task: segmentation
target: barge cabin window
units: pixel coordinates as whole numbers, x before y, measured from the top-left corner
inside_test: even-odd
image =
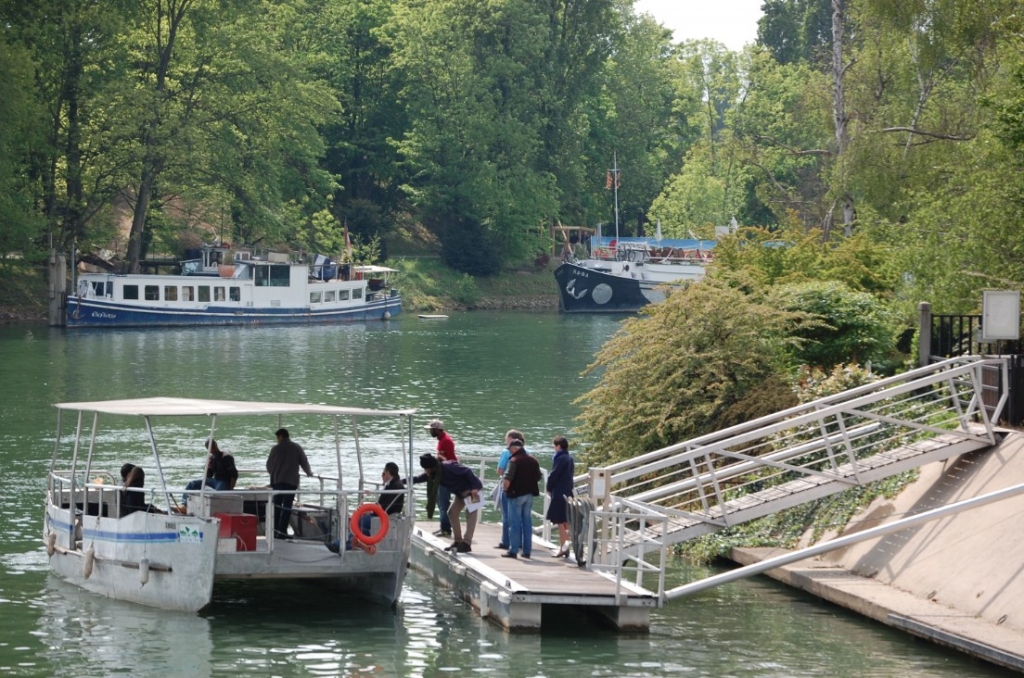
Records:
[[[260,265],[255,267],[255,286],[286,287],[290,286],[290,266],[284,265]]]

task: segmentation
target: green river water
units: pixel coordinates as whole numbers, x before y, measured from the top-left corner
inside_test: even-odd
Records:
[[[38,326],[0,327],[0,482],[0,676],[228,676],[435,676],[457,674],[508,676],[997,676],[998,670],[876,624],[762,578],[727,585],[653,612],[650,633],[620,635],[579,616],[546,617],[541,634],[510,634],[480,619],[473,610],[417,573],[410,572],[397,610],[375,607],[359,599],[324,595],[309,585],[259,589],[238,585],[217,590],[212,606],[198,614],[171,613],[106,599],[77,589],[49,575],[41,541],[42,503],[56,420],[55,402],[162,395],[416,408],[424,421],[443,417],[460,454],[495,456],[507,428],[519,428],[547,466],[552,435],[571,432],[577,409],[572,402],[595,382],[580,374],[620,321],[616,318],[479,312],[453,315],[447,320],[422,320],[410,314],[382,323],[333,327],[219,328],[69,332]],[[222,438],[242,468],[262,468],[273,432],[227,430]],[[314,468],[328,469],[332,451],[293,429],[293,437],[307,447]],[[197,476],[203,457],[168,459],[169,474],[184,479]],[[668,574],[673,586],[708,572],[675,563]],[[134,433],[125,435],[118,461],[145,454]],[[383,462],[393,450],[367,448],[370,463]],[[430,438],[418,428],[417,453],[432,449]]]

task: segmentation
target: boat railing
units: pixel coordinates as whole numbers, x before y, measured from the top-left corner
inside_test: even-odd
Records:
[[[229,490],[215,490],[211,488],[181,492],[187,499],[188,513],[200,517],[209,518],[224,514],[256,515],[257,519],[257,536],[265,537],[270,551],[281,538],[274,535],[274,497],[281,495],[295,495],[292,509],[286,509],[293,539],[301,541],[338,542],[345,543],[351,533],[350,521],[354,512],[363,504],[376,504],[381,494],[404,494],[406,498],[402,516],[412,517],[412,490],[384,490],[376,486],[368,488],[341,489],[333,478],[315,476],[318,487],[300,487],[295,490],[276,490],[266,487],[237,488]],[[388,541],[384,540],[379,548],[387,550]],[[395,520],[400,515],[391,515],[388,519]],[[395,550],[402,546],[395,541]]]
[[[123,490],[143,495],[142,500],[138,502],[138,506],[147,505],[153,498],[155,491],[143,488],[126,488],[117,482],[115,476],[111,473],[103,471],[95,474],[93,481],[89,482],[76,481],[73,485],[70,471],[55,470],[50,476],[49,483],[50,502],[60,509],[69,509],[74,506],[76,516],[121,517],[140,509],[136,508],[126,511],[123,506]]]
[[[147,508],[149,512],[162,514],[181,513],[179,506],[187,507],[182,514],[207,519],[225,515],[254,515],[257,519],[257,535],[265,537],[272,551],[274,540],[273,522],[274,518],[273,498],[278,495],[295,494],[295,500],[289,516],[289,523],[295,539],[307,541],[346,541],[351,531],[349,524],[352,515],[362,504],[375,503],[382,494],[405,494],[406,498],[402,515],[412,519],[413,514],[412,489],[387,491],[375,485],[371,488],[341,489],[334,478],[316,476],[317,487],[301,487],[296,490],[274,490],[267,487],[239,488],[221,491],[208,487],[198,490],[168,487],[166,491],[156,488],[125,488],[112,473],[104,471],[90,473],[94,478],[93,482],[72,481],[71,471],[55,470],[49,477],[49,491],[52,504],[61,509],[70,509],[74,506],[75,514],[108,518],[122,518],[140,509],[125,507],[123,491],[142,494],[144,498],[136,504]],[[174,503],[165,509],[155,504],[162,496],[169,496]],[[380,547],[387,551],[388,540],[384,540]],[[400,517],[392,514],[391,520]],[[396,542],[396,550],[402,546]]]

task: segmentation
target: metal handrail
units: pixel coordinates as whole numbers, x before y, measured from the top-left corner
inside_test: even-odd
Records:
[[[494,488],[494,484],[499,483],[500,479],[492,480],[485,477],[486,470],[489,464],[493,464],[496,469],[497,457],[472,455],[459,455],[460,463],[473,468],[484,485],[484,494],[489,497]],[[542,501],[540,513],[531,510],[531,515],[540,520],[539,526],[533,528],[533,532],[546,541],[550,541],[551,535],[551,524],[544,519],[551,499],[544,491],[549,470],[541,466],[541,495]]]
[[[590,469],[587,475],[589,494],[597,505],[589,514],[587,529],[590,551],[588,567],[610,572],[629,563],[640,579],[654,564],[645,562],[655,544],[668,545],[839,490],[903,470],[916,461],[904,462],[899,455],[910,446],[953,448],[954,443],[977,447],[996,443],[995,424],[1006,402],[1007,367],[1006,360],[965,356],[920,368],[614,464]],[[1004,387],[995,408],[987,409],[982,399],[982,370],[1000,368]],[[658,514],[660,523],[649,517]]]

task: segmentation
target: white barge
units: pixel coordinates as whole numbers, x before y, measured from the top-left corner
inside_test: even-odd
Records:
[[[79,276],[73,293],[67,296],[66,326],[70,328],[108,327],[143,327],[219,325],[317,324],[392,318],[401,311],[401,297],[389,280],[397,270],[381,266],[337,264],[319,255],[313,264],[291,262],[287,255],[269,255],[260,259],[245,257],[244,253],[236,253],[230,265],[216,263],[217,250],[204,249],[201,260],[184,263],[180,274],[136,274],[86,273]]]

